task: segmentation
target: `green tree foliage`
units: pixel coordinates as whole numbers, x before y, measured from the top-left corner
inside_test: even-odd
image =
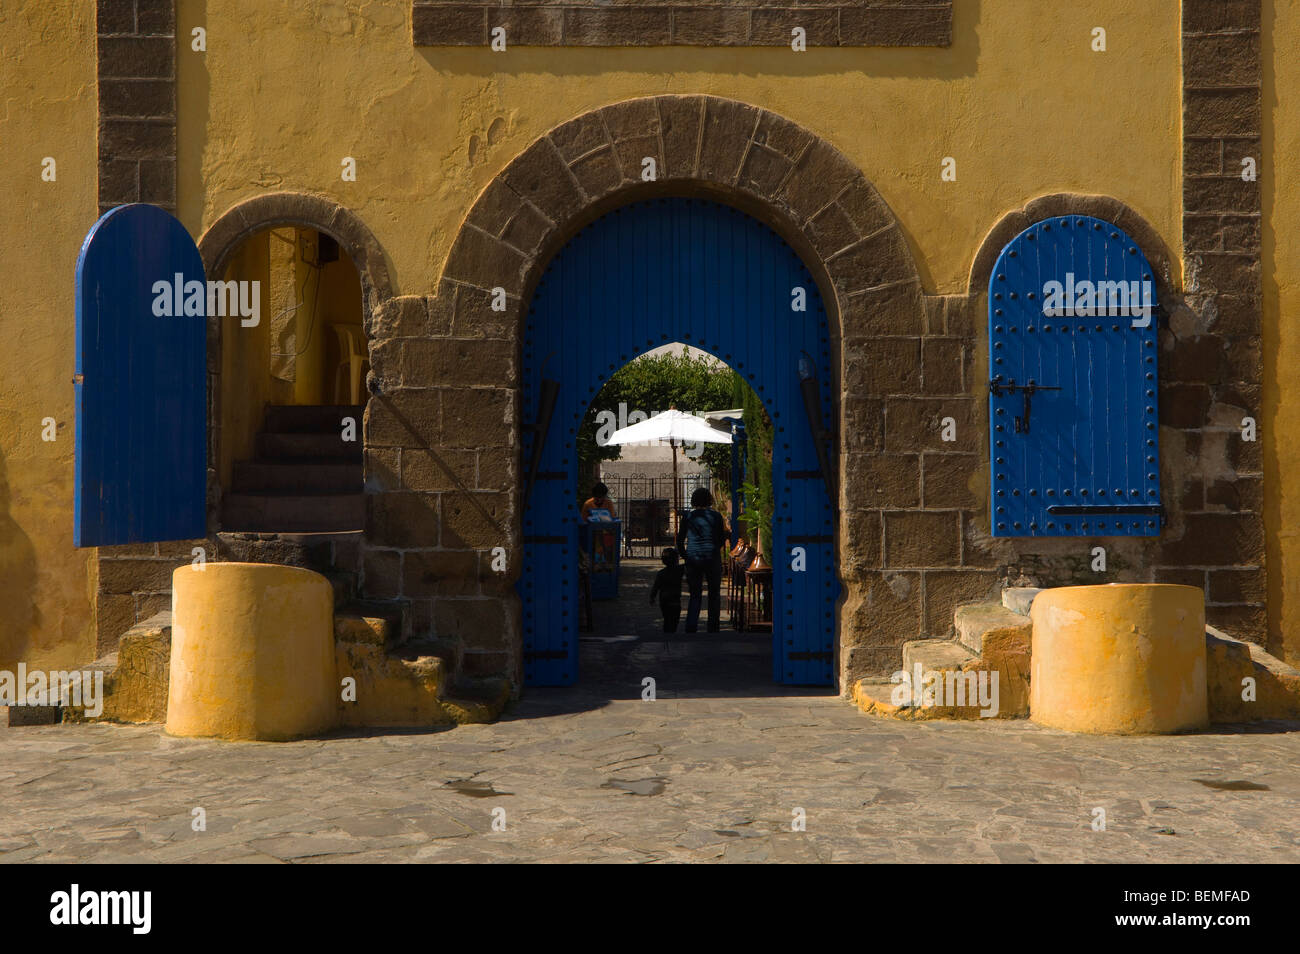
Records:
[[[771,477],[773,425],[761,401],[740,375],[733,374],[733,400],[743,411],[747,440],[745,447],[745,481],[742,486],[744,497],[744,512],[741,518],[746,528],[746,534],[752,545],[757,542],[757,532],[761,529],[764,554],[771,558],[772,520],[774,512],[774,498]]]
[[[730,368],[709,358],[685,353],[665,353],[638,357],[614,373],[602,388],[586,413],[577,436],[580,491],[588,490],[599,460],[618,460],[621,449],[617,446],[600,447],[596,441],[598,412],[611,411],[617,416],[620,402],[626,403],[628,412],[640,410],[648,414],[658,413],[673,407],[686,412],[705,412],[739,406],[732,403],[736,376]],[[701,459],[716,477],[726,480],[730,467],[730,446],[722,444],[707,444]]]

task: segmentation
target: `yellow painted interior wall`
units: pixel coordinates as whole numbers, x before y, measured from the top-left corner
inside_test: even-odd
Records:
[[[367,351],[362,318],[362,293],[358,272],[344,251],[340,251],[338,260],[324,265],[320,271],[316,336],[320,343],[320,378],[317,403],[332,404],[348,404],[351,400],[348,376],[337,369],[353,347],[364,355]],[[350,343],[345,347],[336,328],[345,329]],[[364,370],[360,376],[360,400],[364,402]]]
[[[255,449],[255,436],[262,426],[265,406],[276,391],[271,373],[272,287],[270,262],[272,241],[270,231],[263,231],[247,238],[231,258],[224,277],[226,281],[258,281],[261,300],[261,319],[256,326],[243,327],[239,315],[222,318],[221,409],[220,473],[223,486],[229,486],[234,461],[253,458]]]
[[[335,372],[343,356],[334,325],[349,325],[359,348],[365,351],[359,275],[345,252],[336,261],[317,264],[320,235],[315,229],[286,227],[258,231],[239,244],[227,267],[225,280],[260,281],[261,320],[257,326],[244,327],[237,317],[224,318],[222,344],[221,480],[228,487],[234,462],[256,456],[256,436],[263,426],[266,404],[314,405],[335,403]]]
[[[268,325],[269,343],[269,371],[271,378],[271,401],[276,404],[292,404],[297,370],[296,339],[297,303],[297,288],[295,283],[297,248],[297,230],[291,227],[270,230],[268,252],[271,312],[263,316]]]
[[[315,264],[318,235],[314,230],[297,230],[298,255],[294,263],[293,280],[297,297],[294,314],[295,339],[291,343],[297,367],[294,383],[293,404],[321,404],[323,368],[324,327],[319,314],[321,302],[321,269]]]
[[[42,3],[0,4],[0,247],[0,485],[0,669],[10,669],[20,657],[36,668],[60,668],[93,658],[95,641],[93,599],[96,584],[93,551],[73,549],[75,264],[83,238],[97,218],[95,4],[73,0],[50,0]],[[56,420],[56,441],[41,440],[43,418]],[[55,181],[42,181],[42,159],[55,158]]]

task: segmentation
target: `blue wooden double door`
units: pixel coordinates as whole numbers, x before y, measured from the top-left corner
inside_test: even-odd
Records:
[[[834,550],[834,512],[819,457],[833,470],[834,456],[825,437],[833,423],[831,345],[825,309],[812,276],[792,249],[767,226],[729,206],[698,199],[666,198],[626,204],[592,223],[571,239],[550,262],[528,306],[523,352],[524,468],[534,472],[523,515],[524,567],[517,587],[522,602],[525,681],[533,686],[571,685],[578,679],[578,583],[577,434],[583,417],[608,378],[627,362],[661,345],[678,342],[709,352],[743,376],[763,403],[773,423],[772,480],[775,516],[769,557],[773,565],[773,677],[778,683],[827,686],[834,683],[835,605],[839,593]],[[530,467],[539,440],[541,457]]]

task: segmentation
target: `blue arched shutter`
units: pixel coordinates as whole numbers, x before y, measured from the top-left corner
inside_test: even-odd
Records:
[[[995,265],[989,285],[991,518],[993,536],[1154,536],[1161,525],[1158,440],[1156,300],[1152,268],[1134,241],[1118,227],[1093,217],[1073,216],[1043,220],[1024,231],[1004,248]]]
[[[85,238],[76,269],[76,400],[74,545],[95,546],[201,537],[205,535],[206,467],[206,283],[201,258],[187,230],[168,212],[145,203],[117,207],[100,218]],[[185,314],[186,283],[190,285],[191,314]],[[204,289],[198,315],[192,314],[199,288]]]

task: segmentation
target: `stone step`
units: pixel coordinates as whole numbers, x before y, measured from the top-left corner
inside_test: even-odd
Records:
[[[904,642],[902,651],[903,668],[911,673],[919,663],[923,672],[960,670],[967,663],[979,657],[966,646],[956,640],[923,639]]]
[[[160,612],[130,628],[120,639],[117,652],[94,663],[90,668],[105,671],[103,709],[98,716],[88,715],[84,704],[80,707],[64,707],[63,722],[91,722],[152,723],[165,721],[169,686],[172,617],[169,610]]]
[[[358,434],[361,430],[364,405],[268,405],[265,411],[263,431],[271,433],[310,433],[338,435],[342,433],[344,419],[350,417],[355,421]]]
[[[473,685],[457,684],[442,701],[444,707],[456,724],[486,724],[496,721],[509,701],[510,693],[509,682],[503,678],[482,681]]]
[[[227,531],[288,532],[360,530],[364,528],[365,514],[364,495],[359,492],[351,494],[327,494],[305,495],[231,493],[222,498],[223,529]]]
[[[906,705],[900,705],[894,702],[895,694],[900,688],[898,684],[878,679],[862,679],[855,684],[852,693],[853,702],[861,711],[872,716],[909,721],[926,721],[945,718],[944,713],[936,708]]]
[[[361,435],[359,430],[355,441],[344,441],[340,433],[279,433],[263,432],[258,434],[256,440],[256,452],[258,460],[269,462],[294,461],[305,464],[316,462],[359,462],[362,457]]]
[[[6,726],[11,727],[57,725],[63,720],[63,710],[58,706],[35,705],[6,706],[7,718]]]
[[[359,566],[360,547],[363,535],[362,530],[328,532],[255,532],[223,531],[218,534],[218,559],[228,562],[268,563],[301,567],[328,575],[333,572],[353,573]]]
[[[954,613],[954,626],[958,641],[975,654],[982,654],[985,637],[990,634],[1015,634],[1024,638],[1027,642],[1032,631],[1032,624],[1028,617],[1014,612],[999,603],[986,602],[960,605]]]
[[[360,493],[363,486],[363,468],[360,462],[321,462],[308,464],[298,461],[238,461],[234,463],[230,491],[236,493],[280,493],[313,494]]]
[[[400,609],[389,605],[378,606],[351,599],[336,607],[334,624],[336,641],[343,642],[364,643],[390,649],[400,642],[402,627],[402,613]]]
[[[1236,639],[1213,627],[1207,626],[1206,645],[1207,698],[1211,723],[1232,723],[1268,720],[1300,720],[1300,671],[1270,654],[1261,646]],[[1242,699],[1246,678],[1254,679],[1254,700]]]
[[[372,728],[423,727],[455,724],[458,720],[443,702],[444,693],[451,680],[452,663],[455,658],[454,646],[434,641],[408,644],[395,651],[389,651],[373,640],[338,640],[336,644],[336,659],[339,677],[355,679],[356,700],[341,702],[341,725]]]
[[[339,700],[341,726],[388,727],[416,727],[491,722],[499,716],[509,700],[510,685],[503,679],[452,684],[458,652],[452,642],[429,640],[400,643],[403,609],[398,605],[353,599],[341,606],[334,619],[335,655],[339,678],[355,679],[356,701]],[[120,640],[118,651],[82,669],[103,672],[103,711],[89,716],[83,706],[12,707],[8,713],[10,725],[50,724],[54,722],[91,722],[160,723],[166,721],[172,628],[170,612],[162,612],[131,628]]]
[[[1004,607],[1019,615],[1028,616],[1034,599],[1043,589],[1038,587],[1007,587],[1002,590],[1001,602]]]

